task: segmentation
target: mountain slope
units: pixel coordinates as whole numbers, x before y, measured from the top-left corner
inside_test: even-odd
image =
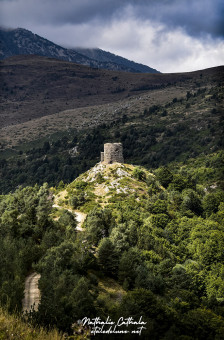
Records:
[[[71,61],[75,61],[78,63],[88,64],[87,58],[74,51],[69,53],[66,49],[55,44],[29,31],[24,29],[18,28],[19,29],[6,31],[1,29],[0,34],[1,45],[0,54],[0,59],[4,59],[11,56],[20,55],[38,55],[65,60]]]
[[[49,57],[72,62],[96,68],[114,70],[132,72],[159,73],[159,72],[147,66],[141,65],[122,58],[101,50],[101,55],[106,55],[106,57],[96,58],[88,57],[87,53],[83,54],[77,50],[64,48],[27,30],[20,28],[12,30],[0,30],[0,39],[1,43],[0,48],[0,59],[4,59],[11,56],[20,55],[37,55]]]
[[[222,77],[223,67],[215,68],[196,72],[179,74],[135,74],[131,73],[99,70],[93,69],[72,63],[36,56],[16,56],[0,62],[1,66],[2,85],[1,90],[1,104],[0,126],[8,129],[1,130],[1,143],[6,137],[14,140],[13,145],[18,144],[13,133],[23,129],[29,130],[38,127],[31,135],[36,139],[39,132],[42,137],[49,133],[43,125],[47,124],[48,128],[54,132],[61,131],[66,131],[68,126],[72,128],[79,128],[94,126],[119,119],[124,115],[141,115],[143,111],[153,105],[165,105],[176,99],[186,98],[187,94],[193,99],[190,93],[195,94],[206,86],[208,91],[213,87],[218,91],[216,84],[220,84],[220,92],[223,81]],[[204,109],[212,104],[214,109],[217,94],[212,92],[213,98],[204,98]],[[221,107],[222,98],[221,93],[217,97],[220,103],[216,109],[217,113]],[[188,106],[191,114],[190,97],[180,110]],[[15,126],[26,122],[26,126]],[[44,121],[42,117],[46,117],[47,121]],[[199,102],[196,102],[199,111]],[[165,115],[161,120],[166,120]]]
[[[121,141],[124,147],[125,161],[151,168],[177,160],[183,161],[191,157],[216,151],[223,147],[223,84],[223,67],[216,68],[185,74],[137,74],[97,70],[72,63],[35,56],[16,56],[1,62],[3,75],[1,120],[2,128],[0,132],[0,192],[5,193],[20,185],[42,184],[46,181],[51,185],[55,185],[61,180],[67,183],[98,161],[101,143]]]
[[[16,56],[0,61],[2,82],[1,93],[3,106],[1,110],[0,125],[4,126],[23,122],[31,119],[53,114],[64,110],[113,102],[149,90],[160,89],[164,87],[169,86],[178,81],[188,80],[189,76],[183,75],[141,74],[95,69],[69,62],[34,55]]]
[[[122,101],[113,104],[65,111],[58,114],[45,117],[2,129],[0,142],[2,151],[0,162],[0,192],[5,193],[20,185],[28,185],[41,184],[47,181],[51,185],[57,185],[62,179],[66,184],[98,161],[103,143],[122,141],[124,150],[124,158],[126,162],[143,165],[149,169],[175,161],[185,161],[190,158],[194,158],[198,155],[206,155],[219,150],[223,147],[223,107],[217,108],[215,103],[222,100],[222,87],[211,89],[199,89],[187,99],[184,93],[177,99],[172,91],[168,102],[168,97],[159,97],[159,91],[154,91],[161,103],[152,101],[152,93],[142,95],[142,99],[132,98],[127,101]]]
[[[134,70],[141,73],[158,73],[156,70],[151,68],[150,72],[149,67],[142,64],[136,63],[125,58],[116,55],[98,48],[94,48],[90,49],[86,48],[76,48],[72,50],[74,50],[81,54],[86,56],[97,61],[106,63],[110,62],[114,62],[115,63]]]

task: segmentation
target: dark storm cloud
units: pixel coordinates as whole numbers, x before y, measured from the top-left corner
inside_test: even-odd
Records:
[[[0,0],[0,25],[13,28],[20,27],[25,28],[58,44],[69,48],[78,47],[98,47],[127,58],[150,66],[164,72],[174,72],[191,71],[223,64],[224,48],[224,26],[223,22],[224,12],[224,0]]]
[[[212,36],[224,36],[224,23],[223,19],[224,15],[224,4],[223,0],[175,0],[167,1],[155,1],[154,5],[151,10],[152,10],[151,15],[150,14],[150,8],[148,5],[148,12],[146,5],[144,12],[150,15],[150,17],[162,22],[170,27],[181,27],[185,29],[187,33],[194,36],[198,36],[202,34],[209,34]]]
[[[133,15],[140,20],[151,20],[159,22],[169,28],[175,28],[180,27],[184,29],[189,35],[196,36],[204,35],[208,34],[214,37],[220,37],[224,36],[224,24],[223,20],[224,14],[224,0],[62,0],[2,0],[0,3],[5,11],[10,10],[16,16],[22,17],[26,15],[26,20],[31,20],[54,25],[71,24],[84,24],[90,21],[96,21],[101,22],[110,21],[127,13],[127,9],[131,10]],[[4,23],[4,14],[2,17]]]
[[[203,34],[210,34],[213,36],[224,36],[224,0],[132,0],[81,0],[75,1],[65,0],[64,2],[58,1],[56,2],[60,11],[57,10],[52,12],[52,20],[64,22],[77,23],[85,22],[94,19],[98,19],[103,21],[107,21],[116,17],[123,15],[123,11],[128,7],[132,9],[134,15],[140,19],[145,20],[149,19],[158,21],[170,27],[181,27],[185,29],[188,34],[196,36]],[[61,3],[63,3],[63,7],[61,9]]]
[[[224,36],[224,0],[132,0],[83,0],[73,1],[65,0],[63,8],[59,11],[52,12],[52,20],[74,23],[79,23],[88,21],[94,19],[98,19],[103,21],[107,21],[123,14],[126,8],[131,8],[134,15],[138,18],[144,20],[148,19],[157,21],[162,23],[169,27],[181,27],[185,29],[188,34],[196,36],[203,34],[210,34],[213,36]],[[61,3],[59,0],[58,4],[60,9]]]

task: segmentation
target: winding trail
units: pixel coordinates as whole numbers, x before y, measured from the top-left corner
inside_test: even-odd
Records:
[[[86,214],[79,211],[74,210],[60,206],[57,204],[53,204],[52,207],[54,208],[63,209],[68,211],[76,215],[77,216],[75,216],[78,223],[77,228],[76,226],[76,230],[81,231],[83,231],[83,228],[81,226],[83,223],[86,217]]]
[[[28,311],[28,312],[33,309],[36,311],[37,311],[40,300],[40,291],[38,287],[38,282],[40,278],[41,275],[35,272],[32,273],[26,277],[25,283],[24,298],[22,302],[23,312]]]
[[[22,301],[22,306],[23,312],[28,311],[34,310],[36,311],[38,310],[38,306],[40,302],[40,291],[38,287],[38,282],[41,276],[41,275],[35,272],[32,273],[26,277],[25,283],[24,298]],[[52,206],[59,209],[64,209],[76,215],[76,219],[78,223],[76,230],[81,231],[83,231],[83,228],[81,227],[87,215],[81,212],[62,207],[56,204]]]

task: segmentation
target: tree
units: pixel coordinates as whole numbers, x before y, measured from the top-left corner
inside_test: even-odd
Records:
[[[156,178],[158,179],[162,186],[164,186],[166,188],[168,187],[169,183],[171,183],[173,179],[173,175],[171,171],[166,167],[162,167],[161,169],[160,167],[156,174]]]
[[[97,246],[101,238],[108,237],[109,233],[116,224],[111,212],[110,209],[99,209],[95,208],[88,214],[85,222],[87,234],[87,238],[91,243],[92,241],[93,245]]]
[[[210,340],[217,339],[223,339],[224,329],[224,322],[223,318],[218,316],[211,311],[204,308],[200,308],[191,310],[186,314],[182,320],[182,334],[192,338],[193,339],[203,340],[206,339]]]
[[[100,242],[98,248],[97,255],[98,253],[98,262],[99,264],[102,269],[103,273],[110,276],[116,276],[118,267],[118,255],[113,244],[112,243],[109,238],[103,238]]]
[[[117,227],[113,228],[111,233],[110,235],[110,239],[119,255],[121,255],[121,253],[129,248],[129,230],[126,224],[119,224]]]
[[[84,277],[81,277],[75,286],[71,293],[71,300],[73,312],[72,315],[74,321],[79,320],[77,319],[82,319],[86,316],[90,317],[94,315],[95,311],[94,302],[93,296],[90,293],[90,289],[88,280]]]
[[[222,226],[217,223],[218,222],[208,220],[198,219],[195,226],[191,229],[189,242],[188,244],[188,248],[194,259],[204,265],[209,267],[213,264],[224,260],[224,255],[223,251],[224,247],[224,232]]]
[[[48,141],[45,141],[43,147],[43,152],[46,153],[50,150],[50,145]]]
[[[168,189],[171,190],[180,191],[180,192],[184,189],[188,187],[188,183],[189,183],[188,179],[183,176],[179,174],[175,174],[173,177],[172,181],[169,185]]]
[[[151,225],[152,223],[152,227],[161,228],[165,228],[168,223],[170,220],[169,216],[167,214],[159,213],[157,214],[155,214],[151,215],[150,220]]]
[[[223,300],[224,294],[224,264],[222,263],[215,263],[217,264],[212,264],[211,269],[206,278],[206,290],[208,298],[216,297],[214,298],[219,299]]]
[[[148,205],[149,212],[155,214],[162,213],[166,214],[167,212],[167,202],[164,200],[159,199],[157,200],[155,201],[157,202],[149,202]]]
[[[63,211],[58,221],[60,225],[64,227],[64,228],[71,229],[74,233],[75,228],[76,228],[78,223],[75,217],[71,212],[67,210],[63,210]]]
[[[170,328],[172,317],[171,313],[155,295],[151,291],[141,288],[139,288],[129,292],[123,297],[120,308],[120,313],[124,318],[132,316],[136,321],[141,317],[143,321],[147,323],[145,326],[146,328],[142,333],[145,339],[162,339],[165,332]]]
[[[181,207],[183,210],[184,211],[189,210],[196,214],[197,215],[201,215],[203,211],[202,206],[202,204],[198,194],[193,190],[191,189],[187,189],[183,191],[182,195],[183,199]]]
[[[130,288],[134,286],[135,279],[137,275],[136,271],[137,267],[140,263],[139,253],[137,248],[130,248],[129,250],[124,252],[120,260],[119,266],[118,277],[120,282],[123,283],[125,282],[126,288]]]
[[[216,213],[218,210],[218,206],[219,208],[220,201],[219,197],[215,194],[214,193],[210,193],[205,196],[203,202],[203,207],[207,217],[211,215],[212,213]]]

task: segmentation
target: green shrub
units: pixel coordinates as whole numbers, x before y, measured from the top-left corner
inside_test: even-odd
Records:
[[[144,180],[146,179],[146,175],[144,171],[141,169],[137,167],[133,170],[132,174],[133,176],[133,177],[139,180],[145,181]]]

